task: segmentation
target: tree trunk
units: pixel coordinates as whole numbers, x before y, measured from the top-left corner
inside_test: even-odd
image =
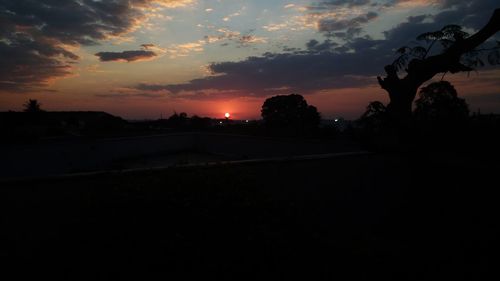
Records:
[[[411,118],[412,114],[412,109],[413,101],[415,97],[417,92],[417,88],[410,88],[406,89],[400,89],[402,90],[397,92],[391,93],[389,91],[389,95],[395,98],[391,98],[390,102],[387,107],[388,114],[390,115],[391,119],[400,120],[404,123],[408,122]]]
[[[392,65],[389,65],[384,68],[388,76],[384,79],[379,78],[379,82],[382,88],[388,92],[390,98],[390,102],[387,107],[387,110],[390,118],[393,123],[398,126],[407,124],[410,122],[412,114],[412,105],[417,93],[417,91],[421,84],[413,83],[407,79],[401,79],[398,77],[396,68]]]

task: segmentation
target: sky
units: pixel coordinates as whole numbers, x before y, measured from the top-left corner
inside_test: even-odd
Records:
[[[104,111],[129,119],[154,119],[180,112],[196,115],[222,118],[225,112],[230,112],[235,119],[260,119],[260,109],[265,99],[274,95],[295,93],[303,95],[309,103],[317,107],[324,118],[358,118],[364,111],[369,102],[377,100],[388,103],[388,96],[378,85],[376,77],[384,74],[384,66],[393,62],[399,47],[427,44],[415,39],[420,34],[441,29],[444,25],[457,24],[472,34],[486,24],[494,9],[500,7],[497,0],[236,0],[0,0],[0,111],[20,110],[27,99],[37,99],[45,110],[62,111],[73,110]],[[445,76],[469,104],[472,111],[500,113],[500,68],[486,65],[473,72]],[[485,45],[500,39],[499,34]]]

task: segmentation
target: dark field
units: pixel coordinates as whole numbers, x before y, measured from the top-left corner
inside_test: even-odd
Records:
[[[493,249],[498,239],[498,173],[500,165],[493,156],[483,157],[458,153],[434,155],[418,154],[378,154],[321,160],[179,168],[163,170],[33,182],[3,183],[0,190],[1,222],[1,255],[4,260],[2,274],[15,273],[8,280],[32,278],[54,280],[182,280],[186,279],[227,280],[327,280],[497,280],[489,275],[498,272],[493,258],[499,254]]]

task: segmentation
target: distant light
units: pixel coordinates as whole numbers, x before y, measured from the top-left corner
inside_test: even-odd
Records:
[[[334,119],[334,122],[337,122],[335,123],[339,122],[339,119]]]
[[[249,123],[249,120],[244,121],[247,123]]]
[[[220,120],[219,124],[223,124],[222,120],[221,122]]]
[[[225,115],[223,115],[227,118],[230,118],[231,114],[230,116],[230,113],[225,113]]]

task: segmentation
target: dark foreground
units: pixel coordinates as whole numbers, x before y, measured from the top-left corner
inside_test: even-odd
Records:
[[[4,184],[0,189],[1,223],[1,257],[5,259],[3,274],[14,273],[8,280],[35,278],[57,280],[248,280],[324,280],[337,278],[342,280],[481,280],[498,273],[493,258],[499,254],[494,250],[499,234],[498,174],[500,163],[494,161],[495,156],[481,157],[459,153],[452,155],[370,155],[323,160],[194,168],[178,168],[161,171],[106,175],[85,178]]]

